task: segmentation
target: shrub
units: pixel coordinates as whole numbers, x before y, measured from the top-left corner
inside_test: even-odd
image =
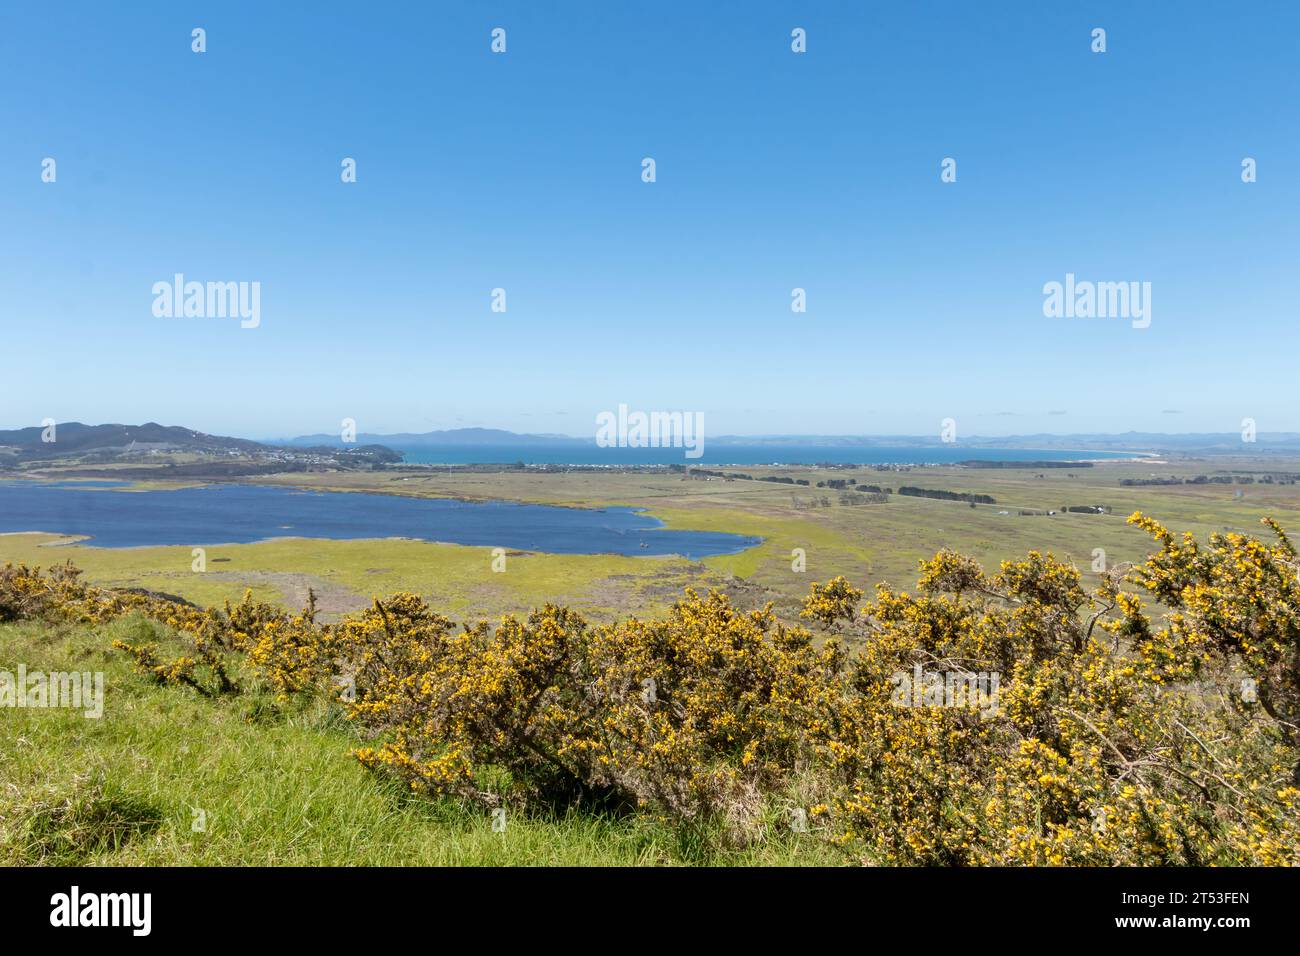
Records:
[[[450,624],[407,594],[345,626],[343,642],[357,663],[357,699],[350,710],[369,730],[385,735],[384,745],[358,753],[364,764],[394,770],[416,787],[492,803],[500,796],[482,787],[478,767],[508,770],[516,794],[547,803],[583,799],[649,810],[678,821],[725,820],[739,836],[760,816],[763,794],[777,788],[812,756],[804,728],[824,718],[819,711],[834,702],[831,675],[840,662],[837,649],[814,650],[809,632],[780,625],[768,609],[744,615],[714,591],[704,598],[690,591],[661,621],[632,620],[594,629],[575,613],[549,604],[523,621],[505,617],[495,629],[482,624],[453,633]]]
[[[44,575],[39,568],[9,564],[0,569],[0,622],[48,617],[56,613],[81,591],[77,580],[81,572],[68,563],[54,566]]]
[[[816,582],[811,585],[809,596],[804,600],[800,617],[813,619],[825,627],[834,628],[853,619],[863,595],[862,591],[851,586],[842,575],[822,585]]]
[[[967,560],[945,552],[923,566],[922,593],[914,597],[882,587],[868,609],[869,637],[855,664],[846,730],[825,744],[841,795],[836,804],[839,840],[866,859],[884,863],[1022,864],[1280,864],[1295,861],[1300,840],[1300,794],[1294,778],[1297,752],[1293,717],[1300,596],[1296,590],[1295,553],[1279,530],[1273,547],[1238,535],[1214,536],[1204,549],[1186,536],[1180,542],[1151,519],[1136,514],[1131,520],[1154,535],[1163,549],[1127,576],[1172,609],[1163,627],[1157,627],[1115,576],[1090,596],[1082,591],[1077,570],[1040,554],[1005,564],[992,580]],[[918,666],[950,671],[994,670],[1002,679],[996,716],[986,721],[967,707],[890,706],[891,675]],[[1243,668],[1259,686],[1258,708],[1242,683]]]
[[[129,654],[139,668],[159,683],[185,685],[205,696],[215,696],[240,692],[240,687],[232,673],[241,663],[241,653],[246,652],[254,669],[263,663],[257,654],[264,645],[277,639],[280,633],[279,626],[290,619],[279,609],[264,603],[254,603],[247,591],[241,603],[232,608],[228,601],[222,611],[181,608],[168,602],[146,598],[143,605],[130,607],[131,611],[157,617],[180,633],[188,646],[180,657],[165,661],[159,658],[159,644],[155,641],[139,644],[114,639],[112,646]],[[268,661],[264,666],[274,683],[280,672]],[[314,617],[314,595],[301,617]]]

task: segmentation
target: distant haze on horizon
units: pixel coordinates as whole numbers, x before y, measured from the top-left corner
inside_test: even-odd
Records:
[[[1089,439],[1122,441],[1127,439],[1166,438],[1174,440],[1201,438],[1236,438],[1241,429],[1187,430],[1182,431],[1130,429],[1122,432],[1088,431],[1034,431],[958,433],[956,442],[1023,441],[1038,438],[1049,440]],[[201,425],[154,414],[134,421],[80,415],[56,422],[60,426],[73,421],[88,425],[116,424],[130,427],[152,422],[165,426],[184,428],[210,435],[243,439],[269,444],[300,442],[311,437],[336,442],[341,429],[331,431],[291,429],[280,432],[250,431]],[[787,440],[792,442],[853,441],[887,442],[893,440],[914,443],[930,441],[937,445],[944,444],[936,428],[933,432],[829,433],[772,430],[752,433],[726,432],[706,432],[706,441],[764,441]],[[495,425],[458,425],[448,428],[427,428],[419,430],[407,428],[371,429],[358,422],[357,435],[359,440],[394,438],[404,436],[419,437],[446,432],[500,432],[505,438],[527,438],[586,443],[595,441],[595,428],[588,434],[518,430]],[[1277,429],[1261,430],[1257,433],[1259,441],[1300,440],[1300,433]],[[40,428],[41,422],[0,421],[0,431]]]
[[[1152,432],[1133,430],[1126,432],[1037,432],[958,435],[956,444],[967,441],[1027,440],[1037,438],[1057,440],[1080,439],[1104,439],[1123,440],[1131,436],[1136,439],[1151,438],[1188,439],[1202,437],[1236,438],[1240,431],[1188,432]],[[779,440],[819,442],[824,441],[896,441],[916,442],[933,441],[936,445],[943,444],[937,431],[929,435],[915,433],[847,434],[776,432],[720,433],[705,437],[714,441],[775,441]],[[544,439],[554,441],[593,442],[594,434],[576,435],[565,433],[518,432],[487,425],[476,425],[414,432],[409,430],[385,431],[358,430],[358,438],[389,438],[463,432],[500,432],[514,437]],[[317,432],[299,432],[294,434],[273,436],[237,435],[233,436],[271,443],[282,441],[298,441],[311,437],[331,438],[333,433]],[[1260,440],[1300,438],[1300,432],[1258,432]]]

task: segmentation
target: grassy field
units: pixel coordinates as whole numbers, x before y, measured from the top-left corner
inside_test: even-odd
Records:
[[[47,535],[0,535],[0,560],[45,564],[70,558],[97,584],[147,587],[205,604],[240,596],[247,587],[258,597],[298,606],[312,587],[328,616],[363,607],[374,596],[410,589],[453,616],[478,618],[525,610],[547,600],[570,604],[596,620],[660,610],[687,586],[724,588],[744,607],[773,601],[782,617],[794,618],[809,583],[842,574],[868,588],[883,580],[904,588],[914,584],[917,562],[945,546],[970,554],[989,566],[1035,548],[1071,558],[1090,581],[1094,550],[1103,549],[1110,564],[1145,554],[1147,538],[1124,521],[1135,510],[1144,510],[1174,529],[1202,535],[1221,530],[1259,531],[1258,518],[1270,514],[1292,529],[1300,526],[1300,484],[1260,484],[1260,475],[1300,473],[1300,460],[1215,458],[1172,462],[1106,463],[1079,469],[1007,470],[931,467],[900,471],[739,466],[728,471],[809,481],[808,487],[753,480],[689,479],[673,474],[599,473],[342,472],[275,476],[259,481],[298,487],[482,500],[503,499],[581,507],[628,505],[644,508],[674,529],[714,530],[761,536],[763,543],[740,554],[691,562],[684,559],[511,553],[505,573],[492,572],[490,549],[408,540],[334,541],[291,539],[207,548],[207,572],[193,573],[189,547],[108,549]],[[841,504],[838,490],[816,488],[817,481],[851,478],[864,485],[920,487],[993,496],[992,505],[891,495],[887,504]],[[1254,475],[1257,483],[1123,487],[1121,479],[1200,475]],[[1109,514],[1018,514],[1093,504],[1106,506]],[[807,555],[804,573],[792,569],[795,548]]]
[[[282,715],[255,696],[212,701],[181,689],[156,686],[132,670],[125,656],[108,648],[113,638],[135,639],[146,622],[129,618],[101,628],[54,628],[42,623],[0,625],[0,671],[14,673],[20,661],[31,671],[103,671],[106,704],[101,719],[86,718],[80,710],[5,708],[0,714],[0,865],[45,864],[79,865],[670,865],[679,863],[800,865],[845,862],[813,834],[796,834],[774,824],[771,839],[749,851],[721,852],[642,820],[597,817],[589,812],[541,818],[508,815],[504,832],[495,832],[486,811],[412,796],[400,784],[368,774],[348,753],[357,742],[339,712],[323,707]]]
[[[46,534],[0,535],[0,559],[46,565],[69,558],[96,584],[145,587],[209,604],[251,589],[260,597],[298,606],[313,587],[326,611],[338,615],[394,590],[413,590],[453,617],[494,617],[551,600],[577,607],[594,619],[658,611],[687,586],[724,588],[743,606],[773,601],[784,618],[794,619],[809,584],[842,573],[863,587],[881,580],[911,586],[918,560],[948,546],[992,564],[1034,548],[1071,556],[1090,581],[1093,549],[1104,548],[1111,562],[1135,559],[1149,550],[1149,540],[1123,519],[1140,508],[1176,530],[1257,532],[1264,514],[1300,530],[1300,484],[1258,484],[1262,472],[1295,473],[1300,462],[1213,459],[1172,463],[1119,463],[1078,470],[988,471],[948,467],[892,471],[744,467],[731,470],[808,480],[809,486],[643,474],[319,474],[276,477],[273,483],[324,489],[515,500],[587,507],[622,504],[644,507],[673,527],[761,535],[764,543],[741,554],[695,562],[674,558],[511,554],[505,573],[492,573],[489,549],[405,540],[328,541],[297,538],[208,548],[206,573],[191,572],[189,547],[106,549]],[[28,623],[0,625],[0,669],[103,671],[107,703],[101,720],[66,710],[5,709],[0,716],[0,864],[513,864],[517,865],[828,864],[845,860],[815,834],[795,834],[773,819],[768,839],[749,850],[720,850],[715,842],[672,832],[644,819],[599,817],[589,813],[509,819],[505,832],[495,832],[483,809],[413,797],[399,785],[366,772],[348,754],[358,741],[336,710],[320,703],[285,712],[255,694],[216,701],[150,683],[109,647],[114,637],[138,641],[144,621],[130,618],[95,628]],[[887,504],[840,504],[839,491],[815,488],[818,481],[844,478],[896,488],[902,485],[992,495],[993,505],[891,495]],[[1119,480],[1160,475],[1255,475],[1257,483],[1122,487]],[[1108,507],[1109,514],[1018,515],[1084,504]],[[806,551],[806,572],[791,570],[792,549]],[[807,505],[824,494],[830,506]]]

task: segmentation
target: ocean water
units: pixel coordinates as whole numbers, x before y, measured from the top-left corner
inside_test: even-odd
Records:
[[[442,446],[401,450],[406,462],[422,464],[498,464],[507,463],[614,466],[687,464],[692,465],[832,464],[950,464],[970,460],[999,461],[1062,461],[1134,457],[1133,453],[1121,453],[1093,451],[1002,449],[945,444],[930,447],[825,445],[709,445],[706,440],[701,457],[687,459],[683,448],[605,448],[594,444]]]
[[[231,484],[161,491],[115,492],[108,483],[43,482],[0,480],[0,532],[40,531],[89,537],[88,545],[110,548],[148,546],[195,546],[251,542],[278,537],[349,539],[399,537],[514,550],[572,554],[679,555],[692,559],[739,552],[759,544],[760,538],[724,533],[664,529],[659,520],[632,508],[582,509],[497,501],[482,503],[358,493],[311,492],[285,488]]]

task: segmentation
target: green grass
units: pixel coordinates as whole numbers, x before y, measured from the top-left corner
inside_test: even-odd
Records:
[[[700,568],[683,559],[605,555],[568,555],[507,552],[505,572],[494,573],[492,549],[403,539],[335,540],[288,538],[250,544],[207,546],[205,573],[194,573],[190,547],[96,548],[53,535],[19,534],[0,536],[0,560],[45,566],[71,559],[90,582],[111,587],[142,587],[179,596],[203,606],[239,599],[249,587],[257,598],[300,608],[305,601],[308,587],[314,588],[327,615],[365,607],[372,599],[405,590],[419,594],[442,612],[465,618],[524,612],[547,599],[565,603],[596,619],[612,617],[630,607],[652,610],[663,605]],[[663,575],[672,582],[654,595],[647,590]]]
[[[0,625],[0,669],[104,671],[106,685],[104,717],[95,720],[69,710],[0,708],[0,864],[179,865],[513,865],[836,864],[845,860],[813,835],[796,835],[777,825],[766,843],[744,851],[721,851],[638,818],[605,818],[575,811],[558,818],[509,817],[505,832],[494,832],[486,810],[416,795],[388,779],[366,772],[348,753],[357,742],[338,712],[320,704],[286,715],[256,695],[209,701],[186,689],[155,686],[108,646],[113,638],[139,639],[140,619],[125,619],[97,629],[28,623]],[[205,828],[195,832],[196,811],[204,811]]]

